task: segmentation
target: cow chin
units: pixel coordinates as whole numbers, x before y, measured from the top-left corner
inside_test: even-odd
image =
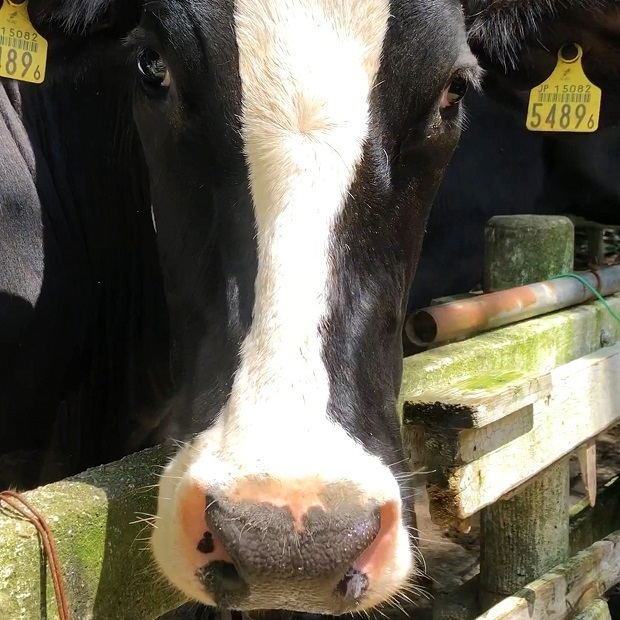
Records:
[[[167,466],[160,480],[156,526],[151,537],[154,557],[165,577],[188,597],[207,605],[240,610],[275,609],[324,614],[339,614],[365,610],[394,599],[406,587],[415,572],[413,541],[407,525],[398,483],[390,469],[335,424],[328,423],[328,429],[311,430],[298,442],[286,441],[286,436],[256,436],[255,432],[240,433],[222,420],[184,446]]]

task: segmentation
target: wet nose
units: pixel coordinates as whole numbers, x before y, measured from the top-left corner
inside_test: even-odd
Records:
[[[207,496],[206,523],[214,538],[221,542],[231,559],[231,563],[220,562],[214,566],[208,565],[203,572],[205,584],[217,596],[244,595],[251,587],[265,589],[285,586],[291,588],[323,585],[325,596],[330,584],[335,585],[341,595],[353,602],[364,594],[364,575],[355,570],[354,563],[376,538],[380,528],[380,509],[352,508],[326,511],[319,507],[311,507],[297,520],[289,508],[262,503],[236,503]]]
[[[376,574],[391,542],[390,529],[398,526],[390,507],[362,497],[356,489],[348,485],[331,484],[318,492],[300,482],[284,486],[262,482],[239,484],[234,492],[209,491],[203,495],[202,510],[186,517],[184,521],[194,533],[203,528],[195,547],[205,561],[195,574],[206,591],[220,607],[238,609],[282,609],[319,613],[341,613],[354,610],[363,600],[369,588],[371,575]],[[198,507],[195,501],[187,504]]]

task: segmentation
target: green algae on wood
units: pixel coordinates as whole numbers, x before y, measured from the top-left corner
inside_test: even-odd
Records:
[[[485,259],[483,279],[483,291],[488,292],[498,291],[518,286],[542,281],[570,270],[573,264],[574,248],[574,224],[565,216],[527,215],[496,216],[490,219],[485,229]]]
[[[494,502],[482,509],[480,518],[481,536],[480,563],[480,600],[483,607],[487,607],[516,591],[570,555],[568,501],[569,497],[569,472],[568,459],[564,458],[557,461],[536,476],[530,484],[509,500]],[[485,231],[485,255],[483,285],[485,291],[501,290],[545,280],[571,271],[573,265],[574,245],[574,227],[570,219],[560,216],[529,215],[496,216],[488,222]],[[508,444],[518,445],[521,451],[515,459],[526,459],[543,465],[544,459],[533,457],[538,441],[511,441],[512,433],[504,437]],[[539,428],[537,432],[525,433],[525,437],[543,438],[544,430]],[[537,421],[546,417],[535,413],[532,426],[536,429]],[[546,419],[550,429],[555,423],[555,419]],[[479,473],[490,474],[481,467]],[[506,365],[507,370],[516,370],[512,366]],[[538,408],[532,406],[532,414]]]
[[[464,392],[471,391],[488,390],[504,386],[524,377],[524,373],[514,370],[493,374],[484,374],[476,375],[458,381],[453,385],[454,389]]]
[[[483,386],[505,378],[513,372],[515,377],[542,373],[600,349],[604,344],[613,343],[620,339],[620,326],[600,301],[594,301],[579,306],[491,331],[460,342],[445,345],[405,359],[404,363],[398,410],[401,416],[405,402],[418,399],[428,392],[434,393],[449,386],[454,386],[460,382],[468,389],[478,385]],[[620,313],[620,293],[606,298],[607,303],[616,313]]]
[[[156,447],[130,456],[111,464],[89,470],[72,478],[45,486],[24,495],[43,514],[53,533],[64,579],[71,617],[77,620],[147,620],[175,607],[184,600],[164,583],[147,548],[148,526],[140,519],[155,513],[157,476],[170,453],[167,447]],[[0,513],[0,616],[12,620],[33,620],[40,617],[52,620],[58,617],[49,568],[42,560],[40,543],[35,528],[28,522],[3,509]]]

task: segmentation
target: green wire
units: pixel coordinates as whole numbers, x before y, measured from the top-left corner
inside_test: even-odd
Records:
[[[580,282],[596,296],[601,303],[602,303],[614,320],[620,324],[620,318],[609,305],[607,302],[601,295],[586,279],[579,275],[575,273],[565,273],[551,278],[552,280],[562,278],[572,278],[576,279]]]

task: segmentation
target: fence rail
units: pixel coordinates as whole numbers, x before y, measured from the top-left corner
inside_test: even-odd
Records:
[[[620,343],[610,347],[601,349],[544,373],[485,387],[472,382],[465,388],[450,388],[423,394],[408,402],[405,408],[404,418],[414,460],[434,470],[429,477],[428,489],[435,523],[463,528],[462,521],[523,485],[550,466],[571,453],[620,421]]]
[[[145,547],[148,530],[143,519],[154,513],[157,475],[170,453],[168,448],[162,446],[137,453],[115,463],[92,469],[69,479],[45,486],[24,494],[45,517],[53,533],[64,577],[70,613],[75,620],[148,620],[174,608],[183,601],[162,579]],[[0,513],[0,617],[7,620],[34,620],[38,618],[54,619],[58,617],[52,584],[34,526],[4,508]]]
[[[604,617],[596,615],[600,613],[601,603],[600,597],[608,590],[620,581],[620,530],[595,543],[569,560],[533,582],[512,596],[508,597],[478,618],[478,620],[563,620],[568,617],[581,619]]]

